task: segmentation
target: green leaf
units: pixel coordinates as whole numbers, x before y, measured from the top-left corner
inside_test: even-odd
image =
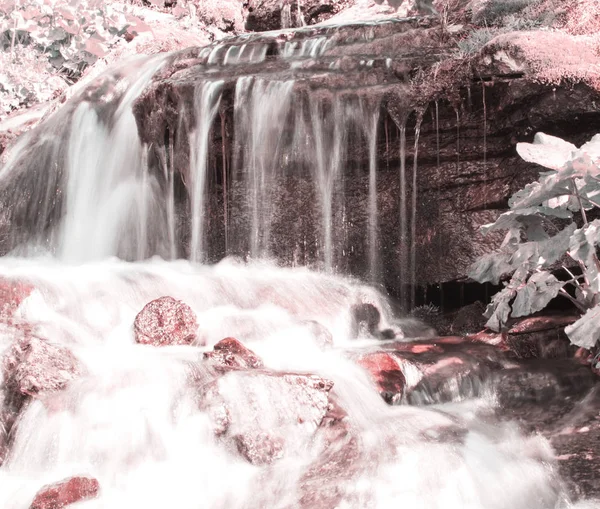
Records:
[[[507,287],[494,295],[484,314],[485,318],[489,318],[485,326],[494,331],[499,332],[507,322],[511,311],[510,302],[513,298],[515,293],[513,289]]]
[[[586,268],[586,274],[589,280],[590,288],[596,292],[600,292],[600,267],[598,267],[598,262],[596,246],[600,243],[600,220],[597,219],[574,232],[570,240],[569,249],[569,253],[572,258],[585,264]]]
[[[555,276],[548,272],[537,272],[530,277],[527,284],[517,289],[516,297],[512,305],[512,311],[511,316],[518,317],[526,316],[541,310],[545,308],[550,301],[557,296],[564,283],[558,280]]]
[[[578,320],[573,324],[565,328],[565,331],[571,342],[575,345],[588,349],[590,349],[594,347],[600,338],[600,305],[597,306],[589,310]]]
[[[538,164],[547,168],[558,171],[565,168],[572,157],[572,153],[578,150],[576,146],[559,138],[542,133],[536,133],[533,143],[518,143],[516,148],[518,153],[525,161]]]
[[[572,188],[571,175],[553,172],[546,172],[541,174],[540,180],[536,182],[526,185],[523,189],[515,193],[509,200],[509,205],[511,209],[520,209],[535,206],[549,205],[549,201],[558,197],[565,196],[569,196],[573,194]]]
[[[572,214],[568,210],[539,206],[523,208],[508,211],[500,215],[494,223],[483,225],[481,228],[482,233],[486,234],[490,231],[509,229],[517,227],[526,229],[531,227],[540,225],[542,221],[541,215],[562,218],[571,218]]]
[[[505,288],[493,296],[490,303],[487,307],[484,315],[488,320],[485,326],[497,332],[504,327],[510,315],[511,311],[510,301],[515,297],[518,289],[524,284],[527,274],[527,270],[523,267],[519,267],[514,273],[510,281]]]
[[[557,234],[544,240],[524,243],[520,245],[513,255],[510,261],[511,265],[515,268],[522,266],[528,266],[530,271],[538,268],[549,267],[561,259],[566,254],[570,244],[571,237],[576,228],[575,223],[571,223]]]
[[[474,262],[469,271],[468,276],[479,283],[490,282],[497,285],[504,276],[511,273],[514,269],[510,262],[513,253],[500,251],[495,252],[488,254],[482,256]]]

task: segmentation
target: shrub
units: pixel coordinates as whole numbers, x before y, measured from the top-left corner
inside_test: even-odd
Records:
[[[57,2],[53,0],[0,0],[0,42],[4,50],[13,53],[16,45],[32,46],[36,50],[44,54],[55,69],[59,70],[74,80],[78,78],[83,69],[107,54],[109,50],[124,38],[131,38],[137,33],[150,29],[139,18],[127,13],[126,6],[101,0],[83,0],[76,2]]]
[[[538,0],[489,0],[473,15],[473,22],[482,25],[486,25],[499,24],[505,16],[516,14],[532,4]]]
[[[497,29],[487,28],[476,29],[465,38],[458,41],[457,46],[458,53],[461,57],[465,57],[473,55],[483,48],[487,43],[500,33]]]
[[[470,277],[480,282],[490,282],[497,284],[505,278],[504,289],[495,295],[486,310],[487,326],[496,331],[503,329],[510,317],[522,317],[541,310],[555,297],[561,296],[571,300],[582,316],[565,330],[572,344],[592,350],[600,338],[600,262],[597,255],[597,247],[600,242],[600,220],[588,221],[588,214],[600,207],[600,134],[580,148],[559,138],[538,133],[532,143],[517,143],[517,151],[524,160],[541,165],[549,170],[541,173],[539,180],[527,186],[513,195],[509,202],[510,210],[502,214],[494,223],[483,226],[482,231],[509,230],[501,246],[497,251],[480,258],[471,268]],[[554,273],[561,266],[568,278],[558,279]],[[580,276],[572,269],[574,265],[579,267]]]

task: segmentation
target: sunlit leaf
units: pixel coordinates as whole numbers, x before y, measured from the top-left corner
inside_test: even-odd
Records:
[[[565,328],[566,333],[572,343],[578,346],[589,349],[593,348],[600,338],[600,305],[597,306],[589,310],[578,320],[573,324]]]
[[[516,296],[512,306],[512,311],[511,316],[516,317],[526,316],[544,309],[549,302],[557,296],[564,283],[558,280],[555,276],[548,272],[535,272],[529,279],[525,285],[516,290]]]
[[[559,138],[542,133],[536,133],[533,143],[518,143],[516,148],[518,153],[525,161],[538,164],[547,168],[555,170],[560,170],[566,167],[567,163],[571,160],[572,153],[577,150],[576,146]]]

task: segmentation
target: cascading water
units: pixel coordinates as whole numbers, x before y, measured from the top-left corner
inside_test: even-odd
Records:
[[[191,207],[192,233],[190,259],[196,262],[204,261],[204,227],[205,197],[206,193],[205,184],[207,172],[209,133],[218,109],[221,97],[222,81],[206,82],[197,89],[195,95],[194,107],[198,123],[191,135],[191,152],[190,157],[191,169]]]
[[[336,30],[297,41],[276,39],[277,48],[249,37],[208,47],[198,53],[199,69],[191,101],[184,100],[160,147],[142,141],[134,110],[172,56],[139,61],[132,71],[113,69],[17,145],[0,174],[0,190],[10,211],[12,255],[0,259],[0,289],[31,288],[22,302],[0,309],[0,348],[5,357],[0,399],[0,458],[6,411],[19,407],[7,441],[10,453],[0,469],[0,508],[26,509],[41,486],[70,476],[91,475],[101,484],[98,497],[79,504],[89,509],[172,508],[291,508],[562,509],[573,508],[547,441],[540,436],[527,436],[514,424],[497,419],[499,385],[482,375],[516,365],[491,348],[479,355],[472,344],[456,345],[446,357],[415,361],[415,354],[440,355],[441,344],[426,342],[407,347],[410,337],[430,333],[394,316],[392,303],[376,290],[353,279],[330,273],[339,267],[340,217],[351,217],[353,202],[341,203],[347,153],[363,142],[368,146],[365,232],[369,244],[367,276],[376,279],[383,265],[376,247],[381,238],[378,223],[377,152],[382,105],[362,102],[355,91],[312,91],[310,76],[348,65],[336,52]],[[285,177],[307,178],[315,203],[295,215],[316,215],[311,225],[323,273],[303,268],[281,268],[259,258],[272,256],[273,231],[279,211],[278,181]],[[13,353],[29,341],[53,344],[72,352],[79,365],[77,376],[61,390],[14,396]],[[133,324],[137,314],[150,300],[169,295],[190,305],[199,325],[192,344],[159,347],[136,344]],[[400,128],[400,218],[402,285],[408,284],[415,267],[414,242],[418,129],[415,138],[410,254],[406,174],[406,122]],[[245,202],[225,204],[226,236],[234,254],[251,255],[250,264],[231,257],[211,266],[199,264],[209,258],[215,189]],[[255,369],[213,369],[203,356],[227,335],[236,337],[257,354],[265,365]],[[462,390],[459,380],[438,392],[430,379],[456,366],[472,368],[477,375],[465,375],[471,390]],[[231,190],[216,168],[214,145],[232,146]],[[368,367],[402,378],[401,389],[379,386]],[[239,70],[266,62],[267,66],[254,76]],[[229,106],[233,120],[233,134],[222,120]],[[190,221],[177,222],[183,208]],[[190,260],[170,260],[182,252]],[[407,402],[436,403],[410,407]],[[371,41],[372,26],[363,37]]]

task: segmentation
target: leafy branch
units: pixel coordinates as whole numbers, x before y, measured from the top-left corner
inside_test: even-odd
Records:
[[[502,214],[494,223],[482,226],[482,231],[508,230],[504,240],[498,250],[482,257],[473,264],[469,275],[476,281],[498,283],[503,280],[504,288],[493,297],[486,310],[487,326],[496,331],[503,329],[510,317],[522,317],[541,310],[555,297],[562,296],[571,302],[583,314],[575,323],[565,329],[572,343],[588,349],[594,348],[600,339],[600,262],[597,251],[600,240],[600,220],[588,220],[588,213],[600,208],[600,134],[579,148],[559,138],[538,133],[532,143],[519,143],[516,150],[524,160],[538,164],[549,170],[540,173],[540,178],[514,194],[509,201],[510,210]],[[560,280],[554,275],[560,267],[570,279]],[[581,275],[575,275],[571,270],[572,261],[580,267]],[[558,224],[558,232],[550,236],[549,231],[556,229]]]

